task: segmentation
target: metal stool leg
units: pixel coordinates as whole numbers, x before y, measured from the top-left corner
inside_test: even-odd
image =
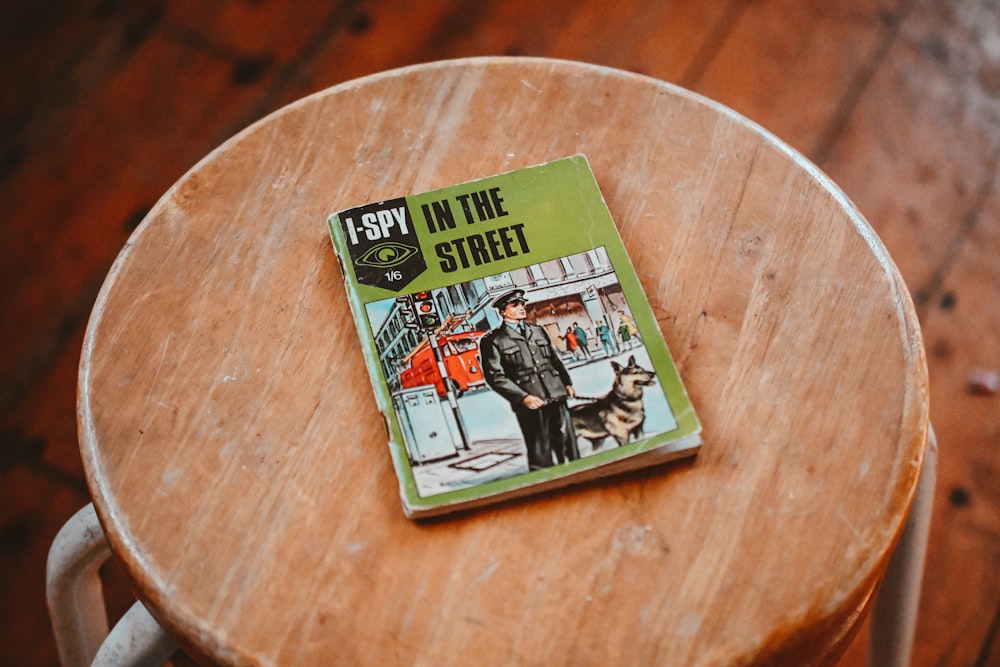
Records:
[[[93,662],[91,667],[116,667],[124,665],[135,667],[161,667],[177,649],[176,643],[166,635],[141,602],[136,602],[115,626],[101,646]]]
[[[92,504],[88,504],[74,515],[58,533],[48,554],[47,567],[47,599],[60,661],[64,667],[81,667],[93,664],[106,665],[162,665],[177,647],[163,632],[140,603],[135,604],[109,635],[103,593],[98,570],[111,554]]]
[[[868,662],[869,667],[906,667],[910,665],[916,625],[918,606],[933,504],[938,452],[936,437],[931,427],[925,460],[913,506],[899,542],[892,556],[873,607]]]
[[[88,504],[74,515],[58,533],[48,554],[47,567],[47,599],[60,660],[65,667],[89,665],[108,632],[104,598],[97,569],[109,558],[110,552],[92,505]]]

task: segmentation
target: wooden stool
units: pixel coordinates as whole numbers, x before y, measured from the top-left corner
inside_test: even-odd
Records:
[[[101,525],[151,613],[186,649],[216,662],[274,665],[332,664],[803,665],[833,660],[848,641],[882,576],[915,495],[928,439],[927,375],[921,337],[908,292],[884,247],[850,202],[824,175],[771,135],[721,106],[662,82],[624,72],[563,61],[487,58],[416,66],[340,85],[291,105],[237,135],[192,169],[152,210],[112,268],[94,310],[83,350],[79,391],[79,424],[84,462]],[[696,459],[428,522],[403,518],[391,461],[324,220],[335,210],[532,165],[576,153],[587,154],[704,425],[704,446]]]

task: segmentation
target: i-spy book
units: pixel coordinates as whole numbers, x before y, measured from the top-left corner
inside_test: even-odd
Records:
[[[700,445],[700,424],[585,156],[575,156],[450,187],[346,209],[330,217],[328,223],[379,408],[385,417],[404,510],[411,518],[433,515],[693,455]]]

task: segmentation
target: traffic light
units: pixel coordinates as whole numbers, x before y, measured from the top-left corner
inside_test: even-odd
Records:
[[[415,329],[419,328],[416,319],[416,317],[410,297],[408,296],[404,296],[396,297],[396,300],[399,304],[399,311],[401,314],[404,326],[408,328]]]
[[[441,325],[441,319],[434,302],[432,292],[428,291],[413,293],[413,304],[419,326],[425,330],[433,330]]]

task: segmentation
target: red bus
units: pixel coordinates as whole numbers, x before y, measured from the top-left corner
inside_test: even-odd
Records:
[[[479,357],[479,340],[485,332],[474,331],[439,335],[437,339],[441,355],[448,377],[448,381],[457,395],[469,389],[485,384]],[[399,373],[402,388],[410,388],[425,385],[434,385],[439,396],[445,396],[447,392],[431,347],[426,340],[409,356],[409,366]]]

